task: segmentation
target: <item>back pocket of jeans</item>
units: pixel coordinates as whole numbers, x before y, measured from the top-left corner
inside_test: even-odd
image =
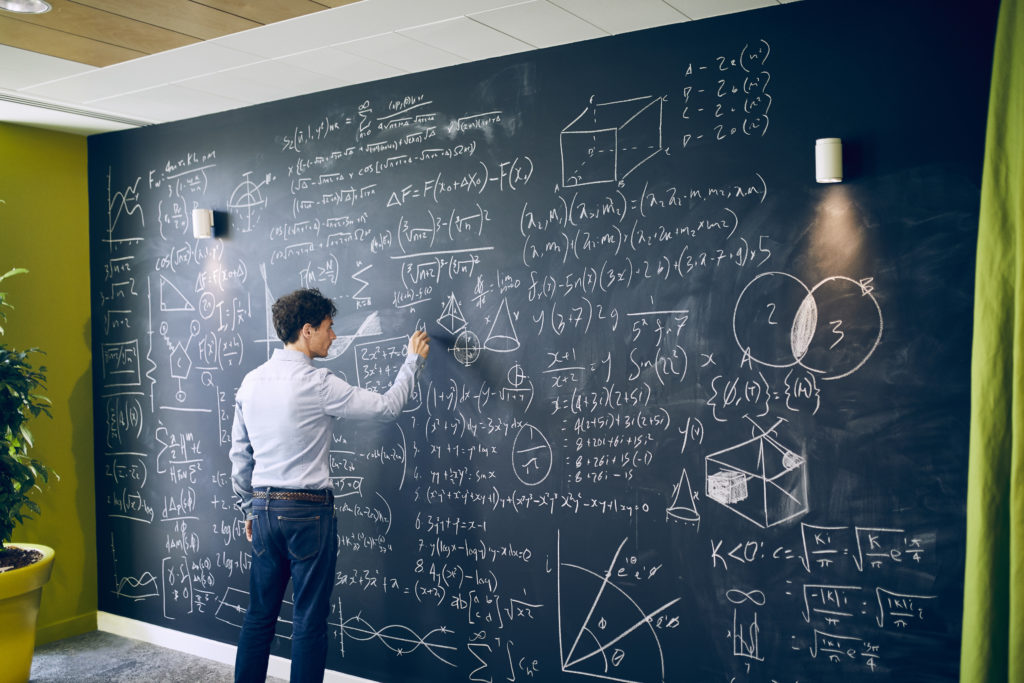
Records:
[[[280,528],[285,538],[289,555],[293,560],[300,561],[308,559],[316,555],[320,548],[320,517],[318,516],[296,518],[292,517],[278,516]]]

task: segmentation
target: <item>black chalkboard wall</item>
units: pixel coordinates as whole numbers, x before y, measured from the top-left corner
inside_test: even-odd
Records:
[[[278,347],[268,320],[268,301],[300,286],[316,286],[337,301],[336,340],[325,366],[365,388],[387,387],[413,328],[426,327],[435,343],[413,401],[398,422],[382,426],[338,422],[332,453],[341,544],[330,624],[329,668],[380,681],[696,681],[949,680],[957,677],[961,620],[973,265],[994,3],[803,2],[459,66],[89,139],[100,609],[233,644],[248,601],[248,545],[232,502],[227,454],[234,392],[243,376]],[[843,137],[847,183],[814,183],[814,139]],[[193,207],[214,208],[216,239],[193,240],[189,216]],[[284,605],[273,652],[289,654],[290,606]]]

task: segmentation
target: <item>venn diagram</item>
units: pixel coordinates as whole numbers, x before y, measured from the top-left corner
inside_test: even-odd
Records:
[[[735,340],[746,359],[768,367],[781,368],[800,366],[826,380],[836,380],[856,372],[870,357],[880,342],[883,329],[882,311],[873,293],[872,279],[856,280],[842,276],[827,277],[810,288],[795,276],[781,272],[766,272],[757,276],[746,285],[737,300],[733,316],[733,331]]]

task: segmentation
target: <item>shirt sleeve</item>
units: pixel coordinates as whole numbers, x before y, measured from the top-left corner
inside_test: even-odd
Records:
[[[251,483],[254,464],[254,453],[245,424],[242,407],[236,399],[232,432],[232,442],[229,454],[232,467],[231,477],[233,493],[239,498],[235,504],[244,514],[246,519],[253,519],[252,506],[252,487]]]
[[[332,417],[358,419],[372,419],[386,421],[397,419],[412,393],[416,381],[426,360],[418,354],[410,352],[401,366],[391,387],[385,393],[379,393],[351,385],[332,373],[326,371],[321,386],[321,392],[325,412]]]

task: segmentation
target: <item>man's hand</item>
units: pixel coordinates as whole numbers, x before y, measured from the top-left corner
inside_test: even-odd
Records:
[[[253,524],[253,520],[247,519],[245,522],[245,531],[247,540],[250,542],[252,541],[253,531],[252,532]]]
[[[429,352],[429,337],[424,331],[418,330],[411,335],[408,349],[410,353],[415,353],[426,359]]]

